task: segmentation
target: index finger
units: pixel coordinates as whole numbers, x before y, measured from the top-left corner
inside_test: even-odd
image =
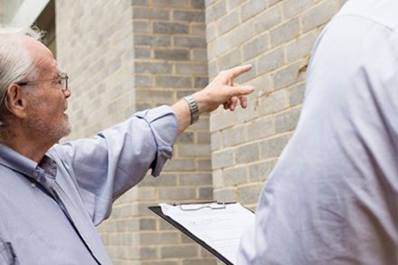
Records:
[[[250,64],[246,64],[248,65],[239,66],[232,68],[226,71],[226,75],[227,79],[234,79],[240,75],[251,70],[252,69],[252,65]]]

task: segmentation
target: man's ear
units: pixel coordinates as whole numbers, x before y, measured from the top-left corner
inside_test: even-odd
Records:
[[[22,119],[26,117],[27,115],[26,108],[27,106],[26,93],[23,93],[21,86],[20,86],[16,84],[11,84],[8,88],[6,92],[5,103],[8,110],[15,116]]]

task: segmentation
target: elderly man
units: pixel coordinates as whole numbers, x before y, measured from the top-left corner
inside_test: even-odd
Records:
[[[398,0],[349,0],[343,8],[326,27],[315,46],[309,69],[304,106],[294,135],[285,149],[269,178],[258,202],[255,227],[242,240],[242,246],[238,265],[398,265]]]
[[[61,145],[56,143],[70,132],[68,118],[65,112],[71,92],[68,86],[68,76],[60,71],[51,52],[36,39],[34,31],[27,35],[23,33],[4,33],[0,34],[0,93],[1,97],[0,158],[0,264],[74,265],[109,265],[111,262],[97,233],[95,227],[110,215],[112,202],[142,179],[148,170],[152,168],[152,175],[158,176],[164,164],[172,155],[172,147],[178,134],[197,119],[200,113],[213,111],[221,104],[233,111],[239,102],[243,108],[247,103],[245,96],[254,90],[251,86],[233,86],[234,78],[251,69],[249,65],[235,68],[221,73],[204,89],[179,101],[174,106],[164,106],[137,113],[128,120],[111,128],[98,133],[94,138],[74,141]]]

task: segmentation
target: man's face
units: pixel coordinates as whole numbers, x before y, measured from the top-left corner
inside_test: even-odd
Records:
[[[70,95],[70,91],[63,91],[57,79],[60,73],[55,60],[51,52],[43,45],[36,41],[30,40],[27,46],[36,66],[37,74],[35,80],[30,81],[38,81],[36,85],[31,87],[26,87],[27,101],[27,126],[33,137],[49,141],[56,143],[63,137],[69,134],[71,130],[67,115],[65,113],[67,106],[67,99]],[[42,82],[39,80],[48,80]]]

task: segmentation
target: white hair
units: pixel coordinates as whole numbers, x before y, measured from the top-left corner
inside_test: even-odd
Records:
[[[0,101],[0,127],[4,125],[5,120],[4,120],[7,110],[5,103],[7,90],[10,85],[21,81],[35,72],[35,67],[32,59],[22,41],[24,36],[28,36],[36,40],[40,41],[44,34],[37,28],[0,28]]]

